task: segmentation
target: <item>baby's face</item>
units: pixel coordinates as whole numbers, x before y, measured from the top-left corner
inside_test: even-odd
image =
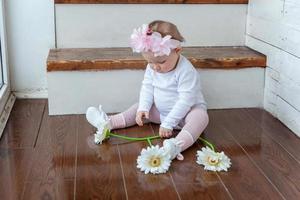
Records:
[[[177,61],[179,58],[179,53],[175,51],[172,51],[169,56],[157,56],[156,58],[152,52],[146,52],[142,54],[145,59],[153,70],[160,73],[164,73],[168,72],[172,70],[176,67]]]

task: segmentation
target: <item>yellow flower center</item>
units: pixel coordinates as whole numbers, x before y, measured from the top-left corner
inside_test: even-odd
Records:
[[[208,157],[207,161],[208,161],[209,164],[214,166],[218,165],[218,164],[220,160],[217,158]]]
[[[161,162],[161,158],[160,157],[152,156],[149,161],[149,165],[152,167],[156,167],[160,166]]]

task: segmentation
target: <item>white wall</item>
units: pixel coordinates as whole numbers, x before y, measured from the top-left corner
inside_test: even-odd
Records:
[[[264,108],[277,117],[299,136],[300,136],[300,0],[273,0],[271,5],[270,0],[250,0],[249,5],[249,12],[247,20],[247,28],[246,45],[267,55],[267,63],[268,67],[266,71],[265,84],[265,89]]]
[[[54,14],[54,5],[53,0],[6,0],[5,3],[7,31],[7,38],[11,79],[11,85],[12,91],[16,91],[17,95],[25,97],[27,96],[34,97],[47,97],[46,61],[49,49],[55,47]]]
[[[243,4],[214,4],[210,5],[206,4],[189,4],[157,5],[141,4],[137,5],[131,4],[97,4],[75,5],[56,4],[56,11],[57,39],[57,45],[59,48],[74,47],[127,47],[129,43],[129,38],[133,29],[142,24],[156,19],[160,19],[170,21],[176,24],[180,31],[187,41],[185,46],[236,46],[245,44],[245,35],[247,11],[247,5]]]

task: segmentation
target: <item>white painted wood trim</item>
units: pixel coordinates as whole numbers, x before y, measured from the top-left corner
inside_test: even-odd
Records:
[[[11,111],[13,107],[14,103],[16,99],[15,94],[14,96],[11,92],[10,95],[1,114],[0,117],[0,139],[3,133],[3,131],[5,127]]]
[[[7,89],[10,89],[10,81],[9,76],[10,78],[8,63],[7,47],[7,43],[6,26],[6,22],[5,18],[6,16],[5,9],[5,5],[3,0],[0,0],[0,27],[1,25],[0,31],[2,50],[3,69],[3,73],[4,83],[5,84],[7,85]]]
[[[9,65],[8,61],[7,46],[6,26],[5,21],[6,23],[5,16],[6,18],[5,9],[5,5],[3,0],[0,0],[0,25],[1,51],[2,55],[3,81],[3,85],[0,91],[0,113],[3,113],[5,108],[6,103],[8,100],[10,93],[11,95],[10,86]],[[2,122],[2,118],[1,116],[1,120]],[[0,134],[2,134],[1,131]]]
[[[12,91],[14,95],[18,98],[23,99],[47,99],[48,97],[48,89],[40,88],[42,89],[34,89],[26,90],[16,91]]]

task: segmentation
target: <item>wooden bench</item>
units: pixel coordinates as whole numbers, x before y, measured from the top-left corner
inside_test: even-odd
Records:
[[[146,64],[147,64],[140,54],[134,54],[130,48],[81,48],[75,49],[69,48],[71,49],[51,49],[47,61],[47,71],[49,72],[53,71],[94,70],[110,70],[133,69],[145,69]],[[196,68],[228,69],[238,68],[261,67],[266,67],[266,57],[262,54],[255,51],[247,47],[187,47],[183,49],[182,54],[189,59]]]

